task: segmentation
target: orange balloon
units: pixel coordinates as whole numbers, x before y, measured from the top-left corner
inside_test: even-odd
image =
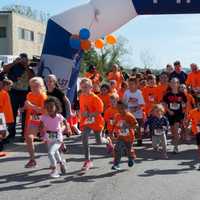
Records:
[[[95,41],[95,47],[99,49],[102,49],[104,46],[104,41],[101,39],[99,39]]]
[[[116,36],[112,35],[108,35],[107,37],[106,35],[106,39],[107,43],[113,45],[117,43],[117,39]]]
[[[84,50],[90,50],[91,48],[91,41],[87,40],[82,40],[81,43],[81,48]]]

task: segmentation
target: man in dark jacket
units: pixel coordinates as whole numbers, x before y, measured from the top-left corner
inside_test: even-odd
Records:
[[[175,63],[174,61],[174,68],[175,70],[171,73],[170,78],[170,80],[174,78],[177,78],[179,80],[180,84],[185,84],[185,83],[187,79],[187,75],[183,70],[182,72],[182,67],[180,61],[176,61]]]

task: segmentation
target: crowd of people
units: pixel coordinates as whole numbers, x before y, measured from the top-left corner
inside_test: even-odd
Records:
[[[149,69],[140,72],[134,69],[128,74],[116,64],[112,66],[110,71],[104,76],[97,71],[95,66],[91,65],[80,81],[80,91],[77,92],[77,96],[72,103],[59,87],[56,76],[52,74],[48,76],[45,80],[35,75],[33,70],[29,65],[27,54],[22,54],[12,63],[4,66],[0,78],[0,113],[3,113],[6,123],[6,130],[0,129],[0,149],[1,153],[5,144],[13,141],[16,136],[16,126],[17,118],[20,113],[22,126],[22,131],[21,135],[22,141],[26,143],[29,160],[25,166],[27,168],[31,168],[36,166],[34,143],[37,137],[47,146],[51,172],[50,175],[55,178],[59,177],[58,165],[62,173],[66,173],[66,164],[62,156],[61,152],[66,150],[64,139],[73,135],[81,135],[82,139],[84,160],[82,170],[86,171],[93,167],[93,163],[90,154],[90,137],[94,136],[97,144],[105,144],[107,151],[104,153],[109,153],[113,159],[112,170],[120,170],[120,164],[121,156],[125,154],[128,158],[128,166],[132,167],[137,156],[137,153],[134,148],[135,145],[142,146],[144,138],[150,138],[152,142],[152,146],[155,151],[160,151],[163,159],[168,159],[167,137],[172,136],[173,153],[180,153],[179,145],[184,142],[188,142],[195,138],[197,143],[199,159],[200,159],[200,71],[195,63],[191,64],[191,71],[187,74],[182,69],[180,61],[174,62],[174,66],[168,64],[163,71],[156,75]]]

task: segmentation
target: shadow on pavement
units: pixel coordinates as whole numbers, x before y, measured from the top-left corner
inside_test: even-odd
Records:
[[[108,178],[120,173],[127,171],[128,170],[123,170],[110,172],[98,175],[87,175],[87,173],[82,175],[80,175],[80,170],[75,171],[68,173],[67,172],[67,177],[62,176],[65,179],[52,181],[51,180],[53,180],[48,174],[36,175],[32,175],[35,173],[40,172],[38,171],[48,170],[48,168],[44,168],[42,169],[19,173],[1,176],[0,177],[0,192],[5,191],[20,190],[24,190],[38,188],[43,189],[41,188],[46,188],[52,186],[52,184],[58,184],[70,182],[95,182],[96,179],[99,179]],[[41,183],[48,180],[50,180],[49,184],[45,183],[39,186],[33,186],[36,184]],[[1,187],[2,184],[11,184],[8,186]],[[12,184],[17,182],[17,185],[12,185]],[[92,169],[96,169],[98,168],[94,168]]]

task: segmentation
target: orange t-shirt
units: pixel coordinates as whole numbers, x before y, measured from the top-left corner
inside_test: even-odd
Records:
[[[26,100],[30,101],[32,104],[41,108],[44,108],[44,103],[47,98],[47,95],[44,93],[39,94],[35,94],[31,92],[30,91],[27,95]],[[41,113],[37,113],[33,110],[31,109],[27,109],[26,122],[26,124],[31,123],[29,122],[36,124],[38,124],[39,120],[40,119],[37,119],[38,114],[43,114]]]
[[[109,133],[112,133],[114,129],[115,120],[115,116],[118,112],[117,108],[115,107],[110,106],[110,107],[105,110],[104,114],[104,118],[107,125],[107,129]]]
[[[188,113],[192,110],[194,105],[195,105],[195,101],[194,97],[190,94],[189,93],[185,93],[185,94],[187,98],[186,112]]]
[[[163,97],[167,91],[168,85],[161,85],[161,84],[157,86],[158,100],[159,104],[163,99]]]
[[[121,88],[121,85],[124,79],[122,73],[118,71],[118,72],[115,73],[111,72],[108,74],[107,79],[110,80],[116,80],[117,88]]]
[[[196,72],[191,72],[189,73],[187,78],[186,83],[188,86],[192,86],[192,88],[200,88],[200,71]]]
[[[7,124],[9,123],[13,123],[14,121],[13,112],[11,102],[10,97],[7,91],[3,90],[1,90],[0,93],[0,112],[4,113],[6,122]]]
[[[119,114],[121,113],[116,114],[115,118],[116,124],[115,122],[115,127],[114,131],[116,132],[118,136],[118,140],[122,140],[126,142],[134,142],[134,138],[135,136],[134,131],[135,125],[136,127],[137,122],[135,118],[130,112],[126,112],[125,114]],[[128,124],[129,128],[127,128],[127,126]]]
[[[103,101],[104,109],[104,110],[108,108],[109,106],[110,108],[111,102],[110,98],[111,94],[112,93],[109,93],[104,95],[100,94],[98,95],[101,100]]]
[[[155,104],[159,103],[159,96],[158,87],[156,86],[151,87],[149,86],[145,86],[147,87],[143,88],[143,95],[145,103],[145,110],[146,114],[149,114],[150,113],[152,109]]]
[[[192,124],[192,133],[196,135],[198,133],[200,133],[200,110],[198,110],[197,108],[192,110],[189,112],[188,118],[191,120]]]
[[[103,114],[103,103],[101,99],[96,95],[93,93],[92,93],[88,95],[81,94],[83,95],[80,95],[80,127],[82,131],[84,127],[88,127],[93,130],[97,132],[99,132],[103,130],[104,126],[104,120],[101,114],[102,112]],[[84,112],[88,112],[89,114],[98,113],[97,116],[89,118],[85,117],[82,115]]]
[[[120,100],[124,100],[123,99],[126,89],[121,88],[118,92],[119,98]]]

